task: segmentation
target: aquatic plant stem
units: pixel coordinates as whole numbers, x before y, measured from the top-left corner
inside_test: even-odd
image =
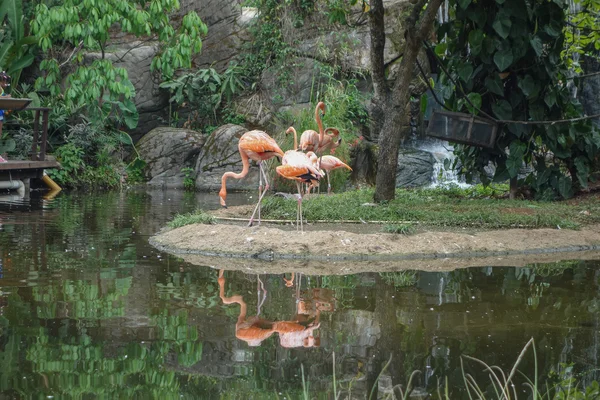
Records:
[[[301,364],[302,381],[303,393],[304,400],[309,400],[308,390],[308,386],[305,380],[304,369],[303,364]]]
[[[388,361],[378,375],[374,383],[369,396],[369,400],[371,400],[372,396],[376,386],[378,386],[378,383],[380,378],[383,373],[388,367],[391,363],[393,355],[393,353],[391,353]]]
[[[332,354],[333,360],[333,381],[334,399],[337,400],[338,398],[337,394],[336,375],[336,365],[335,352],[334,350]]]
[[[506,381],[506,388],[512,379],[515,373],[516,373],[517,367],[523,359],[527,349],[533,344],[534,344],[534,340],[532,337],[526,344],[522,350],[509,375]],[[535,370],[535,383],[537,387],[537,361],[536,359]],[[534,356],[535,354],[535,348],[534,350]],[[533,399],[536,399],[535,395]]]

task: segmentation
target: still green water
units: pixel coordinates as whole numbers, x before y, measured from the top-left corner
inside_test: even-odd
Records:
[[[569,261],[518,268],[478,267],[443,273],[417,271],[334,276],[290,275],[252,275],[226,270],[219,282],[219,266],[194,266],[150,247],[147,240],[177,213],[218,206],[216,195],[191,194],[174,191],[131,191],[122,193],[64,194],[49,202],[41,199],[0,205],[0,399],[23,398],[157,398],[222,399],[303,398],[303,376],[311,398],[333,398],[333,356],[335,352],[335,376],[339,398],[368,398],[373,384],[392,355],[391,361],[378,380],[379,397],[395,385],[406,384],[412,371],[421,371],[414,379],[415,393],[437,395],[437,384],[447,385],[452,400],[466,397],[460,356],[471,355],[509,372],[530,337],[536,340],[537,358],[528,350],[518,369],[533,380],[536,366],[541,380],[554,371],[563,374],[573,371],[581,388],[599,379],[600,335],[600,261]],[[485,389],[489,381],[481,365],[463,358],[465,372],[473,375]],[[518,398],[527,399],[528,393],[519,374],[516,381]],[[246,202],[245,195],[227,197],[232,205]],[[241,303],[248,309],[240,318]]]

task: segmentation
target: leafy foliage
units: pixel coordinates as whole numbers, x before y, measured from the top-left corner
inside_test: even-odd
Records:
[[[443,72],[440,78],[443,95],[447,105],[458,111],[478,113],[462,96],[462,90],[484,112],[500,120],[547,121],[574,118],[583,115],[582,107],[572,96],[566,82],[569,75],[568,64],[561,54],[564,50],[565,38],[562,28],[566,20],[566,3],[556,2],[509,0],[503,1],[487,0],[482,2],[461,1],[454,3],[454,16],[450,22],[439,25],[438,38],[447,38],[436,47],[436,53],[445,60],[458,86]],[[492,161],[497,167],[493,180],[499,182],[519,176],[523,163],[534,166],[534,172],[527,173],[524,180],[538,196],[551,194],[568,199],[580,187],[586,188],[590,178],[590,167],[600,152],[600,135],[588,120],[565,124],[543,124],[527,125],[515,123],[502,124],[494,150],[458,145],[455,152],[461,165],[461,171],[469,181],[478,176],[485,184],[490,181],[483,169]]]
[[[24,10],[22,0],[2,0],[0,3],[0,22],[6,20],[8,23],[0,33],[0,70],[5,70],[12,79],[12,85],[16,86],[19,82],[21,71],[31,65],[34,59],[34,54],[36,38],[26,34],[25,19],[23,13]]]
[[[241,79],[241,68],[236,64],[231,64],[223,74],[219,74],[214,68],[200,69],[194,72],[182,75],[174,79],[162,83],[160,87],[169,89],[172,95],[170,102],[176,103],[178,107],[184,107],[192,110],[185,124],[186,127],[202,127],[208,122],[217,122],[217,112],[224,100],[230,101],[233,95],[238,95],[244,88],[244,84]]]
[[[37,5],[34,19],[30,24],[40,47],[47,57],[40,65],[43,75],[36,80],[36,89],[47,89],[54,97],[62,94],[66,104],[86,108],[91,117],[101,119],[111,116],[131,128],[137,126],[137,113],[133,100],[136,93],[125,69],[115,67],[111,61],[104,57],[113,30],[117,25],[122,32],[140,37],[156,35],[161,43],[161,50],[152,61],[152,68],[168,78],[173,76],[176,69],[189,67],[193,55],[201,50],[201,35],[205,34],[207,29],[195,12],[187,13],[176,31],[168,15],[179,7],[178,0],[160,0],[144,3],[122,0],[100,1],[90,0],[82,1],[68,0],[49,8],[44,2]],[[64,93],[60,84],[62,79],[59,61],[55,56],[57,47],[64,44],[72,46],[75,70],[67,75]],[[101,51],[101,57],[89,63],[84,62],[83,51]],[[63,63],[72,61],[68,58]]]
[[[569,3],[569,12],[567,22],[564,28],[566,47],[562,57],[567,61],[569,66],[574,72],[579,73],[583,72],[580,62],[579,63],[580,56],[589,56],[597,58],[600,50],[600,22],[597,17],[600,13],[600,2],[593,0],[580,0],[580,1]]]

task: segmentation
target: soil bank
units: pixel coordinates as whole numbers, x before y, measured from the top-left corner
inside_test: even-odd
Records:
[[[336,225],[328,224],[325,230],[316,225],[307,225],[303,234],[285,227],[264,224],[257,227],[219,223],[215,225],[194,224],[170,230],[166,229],[150,239],[150,243],[161,250],[176,255],[193,264],[226,269],[237,269],[252,273],[281,273],[294,271],[321,275],[392,271],[410,269],[441,271],[474,266],[522,266],[526,264],[574,259],[600,259],[600,225],[589,225],[580,230],[552,229],[513,229],[472,232],[457,227],[454,231],[429,230],[410,235],[379,233],[356,233],[357,228],[341,224]]]

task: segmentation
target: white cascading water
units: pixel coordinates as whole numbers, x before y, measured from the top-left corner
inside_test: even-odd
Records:
[[[456,185],[463,188],[471,186],[458,176],[457,172],[451,168],[455,158],[452,145],[448,142],[435,139],[427,139],[429,140],[417,144],[416,148],[420,150],[426,151],[432,154],[435,160],[433,168],[433,173],[431,187],[437,187],[447,185]],[[446,163],[449,167],[448,169],[444,168]]]

